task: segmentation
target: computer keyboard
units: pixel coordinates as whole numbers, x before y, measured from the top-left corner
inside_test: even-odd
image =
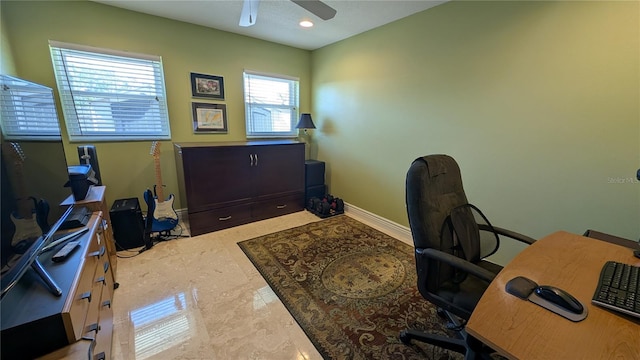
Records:
[[[629,315],[640,318],[640,267],[613,261],[608,261],[603,267],[601,271],[599,282],[591,303]]]

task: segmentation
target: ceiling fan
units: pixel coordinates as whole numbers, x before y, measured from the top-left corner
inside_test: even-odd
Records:
[[[336,14],[336,10],[319,0],[289,0],[317,16],[323,20],[328,20],[333,18]],[[244,0],[243,6],[240,18],[239,25],[244,27],[248,27],[254,25],[256,21],[258,8],[259,6],[260,0]]]

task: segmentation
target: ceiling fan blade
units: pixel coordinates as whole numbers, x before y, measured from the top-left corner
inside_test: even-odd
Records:
[[[290,0],[310,12],[317,16],[323,20],[327,20],[331,19],[335,16],[337,11],[331,7],[319,0]]]
[[[248,27],[254,25],[256,21],[258,9],[260,1],[258,0],[244,0],[243,6],[240,17],[239,25],[243,27]]]

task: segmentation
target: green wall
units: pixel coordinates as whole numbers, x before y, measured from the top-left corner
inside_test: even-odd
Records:
[[[2,19],[2,39],[8,38],[12,46],[17,76],[54,88],[57,97],[57,91],[48,48],[48,41],[53,40],[162,56],[167,94],[172,140],[161,143],[161,165],[163,181],[166,185],[165,194],[174,193],[178,198],[177,181],[172,142],[204,141],[208,142],[245,140],[245,130],[242,73],[245,69],[300,77],[300,107],[303,112],[310,110],[310,51],[303,50],[203,27],[139,13],[87,1],[4,1],[0,2]],[[103,183],[108,186],[107,195],[110,205],[115,199],[137,197],[142,201],[143,190],[154,185],[155,179],[153,159],[150,154],[151,141],[143,142],[93,142],[97,149]],[[227,104],[228,134],[193,134],[191,107],[192,101]],[[191,98],[190,71],[224,77],[225,101]],[[87,143],[70,143],[66,141],[65,151],[69,165],[78,163],[77,146]],[[178,199],[175,208],[187,207]],[[66,131],[63,124],[63,137],[67,140]],[[62,123],[62,112],[59,107],[58,112]]]
[[[298,76],[301,80],[301,111],[311,110],[318,129],[314,132],[311,156],[327,162],[327,180],[331,193],[356,206],[407,226],[404,198],[404,176],[412,160],[428,153],[447,153],[459,160],[469,200],[480,207],[495,224],[538,237],[562,229],[578,233],[590,228],[635,239],[640,236],[640,184],[632,179],[640,164],[640,85],[639,4],[635,2],[451,2],[312,52],[89,2],[25,2],[1,1],[3,56],[6,37],[11,43],[17,75],[56,88],[47,46],[48,39],[163,56],[173,142],[244,140],[244,115],[241,80],[243,68]],[[140,196],[155,181],[148,142],[96,143],[109,200]],[[225,135],[194,135],[191,126],[189,71],[224,76],[230,131]],[[171,142],[164,142],[162,149],[162,172],[168,191],[178,193]],[[67,159],[74,164],[77,144],[67,144]]]
[[[407,226],[404,179],[409,165],[416,157],[437,153],[451,154],[459,163],[469,201],[479,206],[495,225],[510,228],[538,238],[560,229],[581,233],[590,228],[634,239],[640,238],[640,184],[634,177],[640,165],[640,90],[639,2],[481,2],[453,1],[313,52],[313,116],[318,128],[314,134],[313,157],[327,161],[327,177],[331,193],[358,207]]]
[[[1,7],[0,10],[0,73],[8,75],[15,75],[15,65],[13,61],[13,56],[10,42],[7,35],[6,24],[2,19],[1,12]]]

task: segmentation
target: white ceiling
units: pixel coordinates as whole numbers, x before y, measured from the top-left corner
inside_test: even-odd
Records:
[[[258,9],[256,24],[250,27],[240,27],[238,24],[244,0],[209,0],[189,1],[161,0],[94,0],[94,1],[139,12],[177,20],[213,28],[309,50],[313,50],[386,24],[443,3],[448,0],[323,0],[323,2],[337,10],[336,17],[325,22],[289,0],[261,0]],[[311,28],[302,28],[297,24],[303,19],[312,20],[315,25]]]

